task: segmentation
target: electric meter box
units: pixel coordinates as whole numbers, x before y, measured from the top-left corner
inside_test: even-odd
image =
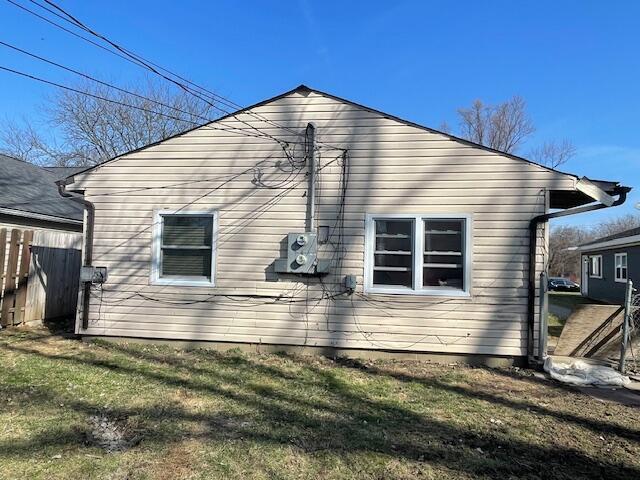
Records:
[[[275,266],[277,272],[282,273],[312,274],[316,273],[317,257],[317,234],[313,232],[301,232],[299,233],[289,233],[287,237],[287,258],[277,260]]]

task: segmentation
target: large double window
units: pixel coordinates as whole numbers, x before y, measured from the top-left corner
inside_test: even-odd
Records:
[[[152,274],[152,283],[163,284],[190,285],[214,285],[215,258],[216,213],[212,211],[206,212],[190,212],[162,210],[156,212],[154,224]]]
[[[371,293],[380,293],[465,296],[470,293],[471,273],[471,217],[467,215],[442,215],[427,214],[423,215],[368,215],[366,222],[365,290]]]

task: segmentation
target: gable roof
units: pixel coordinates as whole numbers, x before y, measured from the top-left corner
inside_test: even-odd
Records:
[[[53,173],[30,163],[0,154],[0,210],[8,214],[28,217],[35,215],[49,217],[53,221],[66,221],[81,222],[83,218],[83,209],[79,204],[59,195],[55,182],[58,177]]]
[[[192,128],[158,141],[119,155],[101,163],[72,174],[66,178],[70,178],[76,174],[85,173],[128,154],[134,153],[159,144],[167,140],[180,136],[208,125],[214,124],[273,102],[295,93],[304,94],[315,93],[359,108],[380,115],[385,118],[410,126],[447,137],[451,140],[470,146],[501,155],[530,164],[545,170],[569,176],[578,179],[576,175],[557,170],[513,154],[500,151],[456,136],[449,133],[443,132],[375,109],[344,98],[315,89],[302,84],[291,90],[228,114],[212,121]],[[552,208],[567,208],[594,201],[581,192],[563,192],[557,202],[563,205],[555,207],[552,200]],[[621,187],[619,182],[596,180],[589,180],[610,195],[620,194],[620,188],[628,192],[628,187]]]

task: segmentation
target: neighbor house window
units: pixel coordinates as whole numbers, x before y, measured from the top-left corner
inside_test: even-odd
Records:
[[[467,215],[402,215],[367,215],[366,227],[365,292],[376,293],[465,296],[469,294],[471,279],[471,217]]]
[[[615,282],[626,282],[628,278],[627,261],[627,253],[615,253]]]
[[[590,256],[590,277],[595,278],[602,278],[602,258],[601,254],[596,256]]]
[[[215,261],[216,212],[188,212],[163,210],[156,212],[154,226],[152,278],[152,283],[186,285],[213,285],[214,281]]]

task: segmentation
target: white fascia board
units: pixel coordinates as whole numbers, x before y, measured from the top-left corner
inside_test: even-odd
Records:
[[[596,200],[609,207],[614,203],[615,199],[597,186],[588,179],[586,177],[582,177],[576,184],[576,189],[580,191],[590,197]]]
[[[635,244],[640,244],[640,235],[633,235],[635,236],[624,237],[607,241],[591,244],[585,246],[579,247],[580,252],[585,252],[597,250],[604,249],[614,248],[622,246],[631,246]]]

